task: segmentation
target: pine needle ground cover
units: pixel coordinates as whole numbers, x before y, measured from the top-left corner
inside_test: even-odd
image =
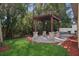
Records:
[[[10,49],[6,51],[0,52],[0,56],[68,56],[69,55],[67,51],[67,50],[60,46],[56,45],[48,44],[36,43],[32,43],[28,42],[25,38],[19,38],[19,39],[5,40],[4,42],[5,44],[10,46]]]

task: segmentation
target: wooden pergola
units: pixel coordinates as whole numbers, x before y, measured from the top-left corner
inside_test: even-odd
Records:
[[[42,15],[36,16],[33,17],[33,24],[34,24],[33,28],[35,32],[37,31],[36,24],[36,22],[41,21],[41,22],[45,22],[46,20],[50,20],[51,26],[51,32],[55,31],[54,30],[53,26],[54,24],[54,20],[56,20],[57,21],[59,25],[58,26],[60,29],[61,25],[61,19],[57,16],[50,14],[46,15]],[[59,29],[58,30],[59,32]]]

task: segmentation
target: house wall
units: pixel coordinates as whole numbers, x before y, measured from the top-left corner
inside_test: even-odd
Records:
[[[79,3],[78,6],[78,35],[77,33],[78,39],[78,49],[79,47]]]
[[[70,4],[72,5],[72,7],[74,14],[76,21],[78,18],[78,5],[79,4],[75,3]]]

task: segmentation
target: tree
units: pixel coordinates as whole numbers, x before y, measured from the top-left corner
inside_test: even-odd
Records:
[[[62,27],[68,27],[72,26],[70,24],[71,24],[70,20],[66,14],[65,5],[66,4],[56,3],[58,4],[54,3],[43,3],[39,4],[35,4],[34,15],[35,16],[41,15],[44,14],[52,14],[59,17],[61,19],[62,23]],[[51,25],[50,24],[49,22],[46,26],[45,24],[45,28],[47,25]],[[53,26],[56,27],[58,26],[55,26],[59,24],[56,23],[57,24]],[[39,25],[38,23],[37,27]],[[40,25],[39,28],[41,28]],[[48,30],[50,28],[49,26]],[[67,24],[67,25],[63,25],[66,24]],[[67,26],[69,25],[70,25],[71,26]],[[42,24],[42,26],[43,26],[43,25]]]
[[[18,17],[22,19],[23,18],[26,11],[25,6],[25,4],[2,4],[0,5],[1,7],[0,11],[2,12],[1,15],[4,19],[6,21],[3,21],[3,29],[5,32],[3,33],[7,35],[4,36],[7,38],[12,38],[13,32],[15,31],[14,26],[15,28],[14,24],[15,26],[18,20],[17,17],[18,19]],[[6,16],[6,20],[5,18]],[[3,14],[3,15],[2,16],[2,14]]]
[[[2,32],[2,28],[1,19],[0,22],[0,47],[2,47],[3,39]]]
[[[20,36],[20,33],[22,37],[22,35],[31,34],[32,33],[33,21],[33,16],[36,16],[46,14],[53,14],[57,16],[61,16],[60,17],[62,20],[62,25],[66,23],[66,21],[68,25],[66,25],[67,26],[70,24],[69,21],[68,19],[67,21],[68,18],[65,12],[65,5],[64,4],[60,4],[50,3],[51,4],[47,3],[41,3],[39,4],[35,3],[37,4],[33,3],[35,4],[32,3],[28,4],[0,4],[0,18],[2,22],[2,27],[3,37],[8,38],[12,39],[10,38],[15,37],[13,36],[19,34]],[[46,25],[44,26],[48,28],[45,30],[50,30],[50,21],[46,21],[47,23],[48,24],[43,24],[43,23],[39,21],[38,24],[35,25],[40,28],[37,28],[37,29],[42,31],[43,29],[43,25]],[[30,8],[31,8],[32,6],[32,9],[27,9]],[[63,27],[65,27],[65,25],[64,25]],[[57,27],[57,26],[53,26],[56,27]],[[57,25],[57,23],[55,24]],[[30,11],[31,10],[33,11]]]

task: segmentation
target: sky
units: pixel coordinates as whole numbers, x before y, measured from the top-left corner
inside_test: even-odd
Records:
[[[65,4],[66,6],[66,13],[71,20],[72,23],[74,24],[75,23],[74,18],[74,14],[72,8],[71,3],[67,3]]]
[[[33,4],[30,4],[28,8],[28,11],[32,12],[34,8],[33,9]]]

